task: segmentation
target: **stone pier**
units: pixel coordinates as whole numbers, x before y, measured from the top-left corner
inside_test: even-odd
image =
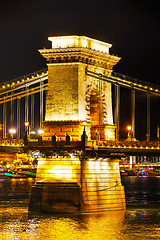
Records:
[[[46,212],[68,212],[72,213],[95,212],[101,212],[109,210],[121,210],[126,208],[125,199],[124,188],[121,184],[121,181],[119,167],[119,160],[117,159],[112,160],[107,158],[106,159],[98,158],[90,158],[86,156],[76,157],[72,156],[64,157],[60,157],[48,158],[39,160],[38,165],[36,183],[32,188],[29,210],[36,210]]]

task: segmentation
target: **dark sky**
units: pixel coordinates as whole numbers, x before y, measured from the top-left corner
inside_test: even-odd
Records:
[[[48,36],[65,35],[83,35],[101,40],[112,44],[111,53],[120,56],[122,59],[117,65],[114,70],[115,71],[150,82],[159,84],[159,61],[160,51],[159,36],[160,30],[159,7],[156,3],[158,1],[132,0],[80,0],[26,0],[0,0],[0,82],[4,82],[12,79],[41,69],[46,67],[44,60],[37,50],[44,47],[48,48],[52,46],[48,40]]]

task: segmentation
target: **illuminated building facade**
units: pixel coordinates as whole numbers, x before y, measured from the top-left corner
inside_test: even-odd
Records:
[[[86,122],[86,131],[88,136],[88,140],[94,140],[98,137],[99,140],[115,140],[115,127],[113,123],[112,107],[111,84],[100,80],[99,81],[85,74],[85,69],[101,74],[111,75],[113,67],[120,59],[119,57],[109,54],[109,50],[111,46],[110,44],[86,37],[82,36],[65,36],[61,37],[49,37],[49,39],[52,43],[52,48],[39,50],[43,57],[46,58],[48,67],[48,88],[46,106],[45,120],[43,124],[44,131],[43,138],[45,140],[51,140],[52,135],[56,134],[58,141],[64,141],[67,132],[70,136],[72,141],[80,141],[83,130],[83,123]]]

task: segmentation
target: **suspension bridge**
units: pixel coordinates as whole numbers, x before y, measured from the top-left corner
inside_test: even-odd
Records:
[[[85,212],[104,211],[110,209],[125,209],[125,202],[124,189],[121,183],[119,165],[119,159],[129,156],[131,165],[135,163],[135,156],[151,156],[158,157],[158,165],[159,163],[159,142],[150,142],[150,95],[160,96],[160,87],[156,85],[149,83],[117,73],[113,72],[114,65],[118,63],[120,58],[109,53],[109,49],[113,45],[83,36],[63,36],[61,37],[48,37],[52,44],[52,48],[39,50],[40,54],[46,59],[48,68],[11,81],[4,83],[0,86],[0,101],[3,119],[1,126],[2,132],[0,142],[1,151],[8,151],[11,149],[18,152],[21,148],[25,152],[38,150],[44,153],[45,158],[38,161],[38,165],[36,177],[36,183],[32,188],[30,203],[30,209],[37,209],[49,212]],[[147,137],[146,141],[142,142],[135,141],[135,105],[136,91],[140,91],[147,95]],[[120,126],[120,88],[127,88],[131,90],[132,101],[131,102],[131,127],[128,133],[128,141],[121,141],[119,136]],[[116,90],[115,115],[115,122],[113,122],[112,103],[112,85]],[[35,117],[39,116],[39,137],[35,140]]]

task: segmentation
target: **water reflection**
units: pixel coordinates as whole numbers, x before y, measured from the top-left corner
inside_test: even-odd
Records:
[[[160,177],[147,177],[127,176],[122,176],[122,184],[125,188],[125,193],[127,206],[141,205],[142,206],[151,205],[155,205],[159,206],[160,204]]]
[[[70,218],[64,217],[52,218],[51,224],[49,227],[48,222],[48,218],[42,219],[41,220],[40,229],[39,227],[38,235],[41,236],[45,237],[47,233],[48,239],[69,239],[67,240],[74,239],[87,239],[85,240],[94,239],[117,239],[117,236],[119,236],[122,230],[122,224],[124,219],[125,213],[121,211],[122,212],[113,212],[109,213],[106,215],[84,215],[77,217],[68,217]]]
[[[125,215],[125,211],[112,212],[105,214],[87,215],[89,214],[78,216],[59,216],[61,215],[53,216],[49,215],[49,216],[28,216],[27,212],[21,207],[18,214],[11,208],[6,216],[4,217],[1,212],[1,228],[0,239],[6,239],[7,237],[11,237],[8,239],[56,239],[60,240],[65,239],[71,240],[72,239],[84,239],[88,240],[93,239],[97,240],[102,239],[121,239],[116,236],[120,236],[123,229],[122,227]]]
[[[38,215],[28,214],[27,208],[23,206],[22,202],[20,202],[19,206],[11,207],[5,212],[0,212],[0,240],[13,239],[21,239],[26,240],[35,239],[39,240],[42,239],[49,240],[53,239],[62,240],[62,239],[69,240],[76,240],[80,239],[91,240],[116,240],[120,239],[124,240],[133,239],[140,239],[145,240],[147,235],[147,239],[159,239],[160,229],[159,225],[160,221],[160,212],[154,209],[150,210],[134,209],[135,210],[130,209],[126,211],[109,212],[105,214],[98,214],[70,215],[66,216],[62,215]]]
[[[52,240],[73,240],[120,240],[134,240],[159,239],[160,233],[160,208],[157,204],[160,198],[155,198],[151,209],[148,205],[146,209],[143,204],[138,208],[135,203],[132,207],[128,207],[126,211],[111,211],[104,214],[94,214],[72,215],[46,215],[42,214],[28,213],[28,194],[33,183],[27,180],[19,181],[20,180],[12,181],[7,181],[5,182],[0,182],[2,191],[0,191],[0,240]],[[160,178],[152,179],[145,179],[135,178],[127,178],[122,182],[125,182],[126,196],[128,199],[128,194],[133,197],[133,202],[137,201],[135,197],[139,196],[138,202],[142,200],[141,197],[144,196],[144,200],[149,202],[148,197],[149,193],[151,197],[159,193]]]

